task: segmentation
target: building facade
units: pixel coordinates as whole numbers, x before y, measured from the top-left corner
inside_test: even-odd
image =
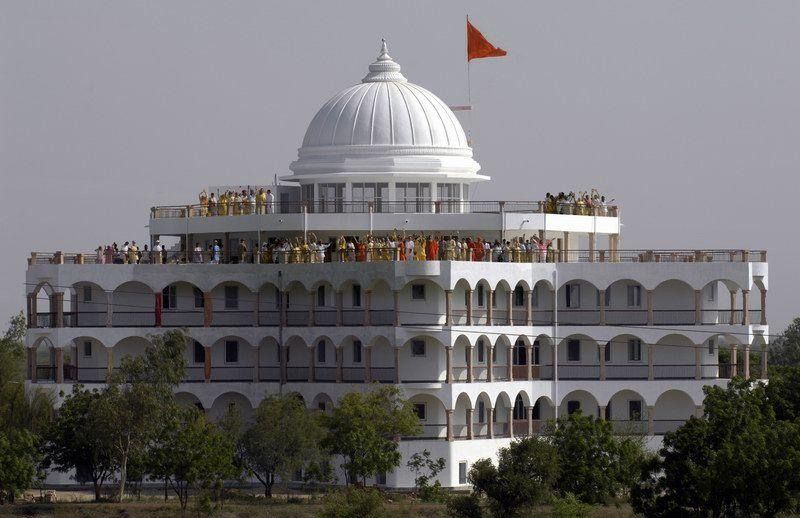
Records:
[[[194,340],[186,354],[187,378],[177,391],[179,400],[202,407],[213,420],[235,405],[247,416],[268,393],[297,392],[311,408],[329,412],[347,392],[369,390],[373,383],[396,384],[414,404],[424,429],[421,436],[402,438],[403,464],[377,481],[391,487],[412,487],[413,479],[404,459],[425,448],[448,461],[440,482],[451,487],[466,484],[466,473],[474,460],[492,455],[515,437],[539,433],[548,419],[578,411],[612,421],[618,432],[644,434],[655,447],[663,434],[702,411],[703,385],[725,384],[734,375],[766,377],[768,267],[764,250],[621,250],[619,208],[603,204],[555,207],[545,202],[470,200],[474,184],[489,180],[475,160],[462,127],[449,107],[432,93],[407,81],[384,47],[362,82],[333,96],[312,119],[285,185],[273,186],[274,202],[238,208],[193,204],[150,209],[150,253],[131,259],[99,253],[31,253],[26,278],[29,325],[27,335],[29,384],[68,392],[72,383],[102,384],[127,355],[143,354],[150,336],[178,326]],[[434,236],[448,248],[454,236],[513,243],[484,255],[453,251],[422,259],[403,252],[400,234]],[[340,248],[337,239],[354,240],[383,239],[364,255]],[[530,238],[553,242],[548,252],[517,250],[513,244]],[[300,242],[330,243],[328,250],[303,252]],[[297,241],[282,250],[285,239]]]

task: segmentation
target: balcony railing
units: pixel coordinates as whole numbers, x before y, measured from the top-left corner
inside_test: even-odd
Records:
[[[431,200],[419,199],[399,201],[347,201],[337,199],[327,200],[276,202],[268,206],[247,203],[230,203],[223,206],[219,204],[212,206],[205,204],[196,204],[172,206],[156,206],[151,209],[151,219],[242,216],[267,214],[272,212],[280,214],[303,213],[377,213],[394,214],[417,213],[482,213],[497,214],[506,212],[511,213],[543,213],[594,216],[604,216],[617,217],[619,210],[616,205],[601,205],[594,207],[573,203],[559,203],[557,208],[553,209],[544,201],[483,201]]]
[[[211,370],[211,381],[244,382],[252,382],[254,369],[252,366],[214,366]]]
[[[497,252],[485,254],[484,262],[548,263],[579,262],[649,263],[658,262],[704,263],[709,262],[767,262],[767,253],[763,250],[732,249],[722,250],[558,250],[552,249],[543,254],[536,250],[516,252],[512,251],[501,254]],[[135,259],[123,258],[119,252],[112,258],[93,252],[66,253],[61,251],[53,252],[32,252],[28,260],[28,265],[43,264],[117,264],[122,265],[141,264],[212,263],[247,263],[270,264],[303,263],[320,264],[314,251],[284,251],[272,249],[267,252],[248,252],[241,256],[238,252],[229,256],[222,252],[216,253],[173,250],[162,252],[140,252]],[[377,247],[362,256],[347,252],[340,256],[336,250],[330,249],[325,254],[325,262],[363,262],[400,261],[397,249],[384,249]],[[451,257],[427,258],[427,260],[447,260],[473,262],[469,253],[462,257]]]

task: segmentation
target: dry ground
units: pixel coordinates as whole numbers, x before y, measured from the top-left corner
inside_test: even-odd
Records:
[[[0,517],[83,518],[171,518],[181,516],[178,501],[171,497],[168,502],[164,502],[163,496],[151,493],[143,496],[140,500],[127,501],[121,504],[106,502],[95,503],[91,501],[91,493],[76,491],[57,492],[57,503],[22,503],[0,506]],[[294,495],[291,503],[286,501],[286,497],[281,495],[269,502],[243,493],[228,500],[214,516],[221,518],[245,518],[254,517],[277,518],[311,518],[317,515],[322,506],[319,495]],[[386,516],[390,518],[446,518],[445,505],[424,503],[404,495],[386,495]],[[631,518],[633,514],[628,506],[616,507],[595,507],[591,518],[608,517]],[[195,507],[197,500],[190,497],[186,517],[208,516]],[[550,515],[548,508],[531,509],[529,516],[545,517]]]

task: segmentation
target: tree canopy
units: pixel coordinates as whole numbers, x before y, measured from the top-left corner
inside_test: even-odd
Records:
[[[338,454],[345,458],[342,466],[345,471],[348,483],[354,483],[359,480],[365,481],[366,477],[390,471],[399,466],[401,459],[397,440],[402,436],[411,436],[419,434],[421,429],[420,423],[411,403],[401,398],[399,388],[391,386],[384,386],[365,393],[348,393],[340,400],[340,404],[326,420],[329,432],[325,443],[331,453]]]

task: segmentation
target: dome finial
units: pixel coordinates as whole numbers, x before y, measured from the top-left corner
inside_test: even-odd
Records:
[[[389,54],[386,39],[381,37],[381,48],[380,53],[376,60],[369,67],[369,73],[363,78],[362,82],[407,82],[406,78],[400,73],[401,67],[392,58]]]

